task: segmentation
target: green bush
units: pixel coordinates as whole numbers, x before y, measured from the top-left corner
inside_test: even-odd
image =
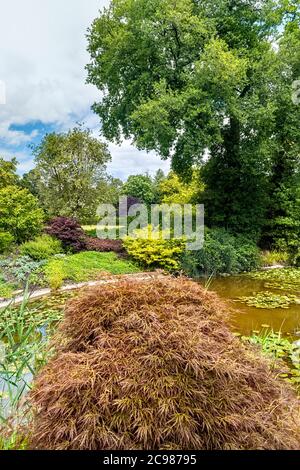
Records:
[[[13,186],[8,186],[0,189],[0,230],[11,233],[17,243],[21,243],[30,239],[42,231],[44,214],[41,208],[39,208],[38,201],[28,190]]]
[[[51,289],[56,290],[60,288],[63,285],[64,279],[66,275],[62,261],[59,259],[53,259],[46,265],[45,270],[46,279]]]
[[[185,249],[186,240],[180,239],[173,239],[167,240],[151,238],[147,238],[149,229],[144,230],[136,230],[135,236],[127,237],[123,240],[123,245],[130,256],[140,264],[148,268],[162,268],[171,271],[176,271],[181,268],[180,259]]]
[[[39,261],[47,259],[56,254],[62,253],[63,249],[62,250],[62,245],[60,241],[48,235],[43,235],[36,238],[35,240],[24,243],[20,248],[20,253],[24,256],[28,256],[34,260]]]
[[[183,257],[182,264],[184,270],[190,275],[194,277],[205,275],[223,273],[232,274],[255,269],[259,266],[259,253],[257,247],[247,239],[243,237],[236,237],[225,230],[221,229],[216,229],[212,230],[206,229],[204,247],[199,250],[186,252]]]
[[[12,244],[14,240],[14,237],[8,232],[6,232],[0,231],[0,253],[2,253],[9,249]]]
[[[298,219],[290,217],[279,217],[274,219],[270,225],[270,231],[272,235],[273,239],[273,246],[276,250],[283,251],[287,251],[292,254],[296,254],[295,253],[299,247],[300,227],[300,222]]]
[[[293,265],[297,267],[300,267],[300,248],[293,257],[292,260]]]

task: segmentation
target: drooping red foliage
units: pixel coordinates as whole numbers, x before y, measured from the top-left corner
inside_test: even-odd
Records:
[[[194,282],[183,279],[166,279],[143,282],[129,282],[96,287],[83,291],[81,296],[68,304],[64,320],[54,341],[57,353],[39,375],[32,394],[35,416],[31,447],[35,449],[92,449],[96,450],[165,449],[298,449],[300,445],[299,403],[293,390],[271,372],[268,361],[249,345],[245,345],[231,333],[224,319],[225,311],[216,297]]]
[[[86,249],[86,237],[84,232],[77,220],[73,218],[65,217],[56,217],[51,220],[46,228],[45,232],[50,235],[59,239],[62,243],[65,249],[69,249],[74,252],[79,252]]]
[[[87,237],[85,241],[86,241],[86,248],[88,251],[111,252],[113,252],[120,253],[124,251],[123,245],[121,240],[99,239],[97,238]]]

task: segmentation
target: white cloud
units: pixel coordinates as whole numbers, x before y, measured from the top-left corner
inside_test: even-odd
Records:
[[[100,94],[95,87],[85,84],[86,78],[85,66],[89,60],[87,51],[86,31],[101,8],[110,2],[105,0],[12,0],[8,2],[1,0],[0,21],[0,49],[1,59],[0,80],[4,80],[6,87],[6,105],[0,105],[0,144],[4,147],[25,147],[36,134],[28,134],[20,130],[11,129],[12,124],[23,125],[36,121],[44,123],[55,123],[58,129],[66,129],[79,120],[84,121],[99,133],[99,119],[91,113],[90,106],[94,101],[99,100]],[[148,169],[151,171],[166,164],[153,154],[146,155],[125,143],[121,148],[111,145],[113,160],[111,167],[114,174],[123,177],[132,172],[142,172]],[[23,162],[23,169],[31,164]]]
[[[6,105],[1,107],[0,111],[1,115],[0,136],[6,143],[12,145],[24,143],[27,139],[22,132],[16,132],[9,129],[11,124],[22,124],[39,120],[45,123],[56,122],[62,124],[70,120],[71,115],[82,117],[89,112],[90,106],[99,95],[95,88],[85,84],[86,75],[85,66],[88,61],[88,55],[86,51],[86,30],[97,13],[99,9],[105,2],[97,0],[88,0],[88,8],[86,0],[25,0],[12,0],[1,6],[0,24],[1,78],[6,84]]]
[[[133,174],[139,174],[147,172],[153,175],[159,167],[167,173],[170,169],[170,165],[169,161],[163,161],[153,152],[148,153],[144,151],[137,151],[127,140],[120,146],[113,144],[109,144],[110,151],[113,157],[112,161],[108,166],[108,172],[119,178],[124,179]]]

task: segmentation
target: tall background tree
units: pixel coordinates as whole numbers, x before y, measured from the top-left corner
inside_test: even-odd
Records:
[[[273,147],[270,176],[270,197],[267,215],[267,220],[262,243],[267,246],[273,245],[278,249],[284,249],[288,246],[291,250],[296,251],[300,244],[300,162],[300,104],[294,103],[291,97],[291,84],[300,78],[300,44],[299,11],[298,15],[292,9],[285,27],[285,31],[279,42],[278,54],[273,64],[274,74],[277,78],[274,83],[271,95],[275,108],[272,130],[269,143]]]
[[[108,139],[118,141],[124,137],[133,139],[137,147],[158,152],[162,158],[172,158],[172,169],[186,178],[191,177],[194,166],[203,166],[203,176],[206,186],[205,197],[207,221],[212,226],[223,226],[231,230],[258,238],[263,230],[272,205],[272,194],[281,187],[272,177],[278,148],[281,105],[278,94],[283,82],[286,90],[291,89],[293,74],[288,73],[291,65],[283,58],[284,40],[279,38],[287,35],[292,23],[294,47],[299,50],[299,1],[210,0],[112,0],[108,9],[104,9],[89,31],[89,52],[92,60],[87,67],[89,82],[97,86],[103,96],[101,102],[95,104],[93,109],[101,117],[103,133]],[[299,122],[299,108],[292,104],[290,97],[286,96],[283,107],[288,99],[293,118]],[[294,135],[294,151],[299,157],[299,125]]]
[[[30,178],[26,177],[25,184],[29,181],[38,193],[41,202],[48,216],[70,216],[75,217],[82,222],[88,222],[95,217],[99,193],[99,185],[105,176],[106,163],[110,161],[110,154],[106,145],[92,136],[90,131],[81,126],[62,134],[53,133],[46,135],[40,144],[34,148],[36,166]]]
[[[155,202],[154,184],[150,176],[146,174],[147,175],[133,175],[129,176],[126,182],[123,186],[122,190],[122,194],[127,196],[131,196],[141,201],[148,205],[149,205]]]

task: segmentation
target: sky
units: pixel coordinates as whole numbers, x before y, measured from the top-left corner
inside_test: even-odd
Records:
[[[15,156],[19,163],[18,172],[22,174],[29,171],[34,165],[30,144],[38,143],[46,133],[52,131],[63,132],[75,126],[77,122],[84,122],[100,139],[101,125],[100,120],[91,110],[91,105],[101,98],[100,92],[92,85],[87,85],[85,65],[90,61],[87,51],[86,31],[102,7],[108,5],[109,0],[0,0],[0,156],[9,159]],[[109,173],[124,180],[131,174],[148,172],[153,174],[159,167],[168,172],[169,162],[163,161],[152,152],[148,153],[135,149],[129,141],[124,141],[121,146],[109,143],[112,161],[108,166]]]

